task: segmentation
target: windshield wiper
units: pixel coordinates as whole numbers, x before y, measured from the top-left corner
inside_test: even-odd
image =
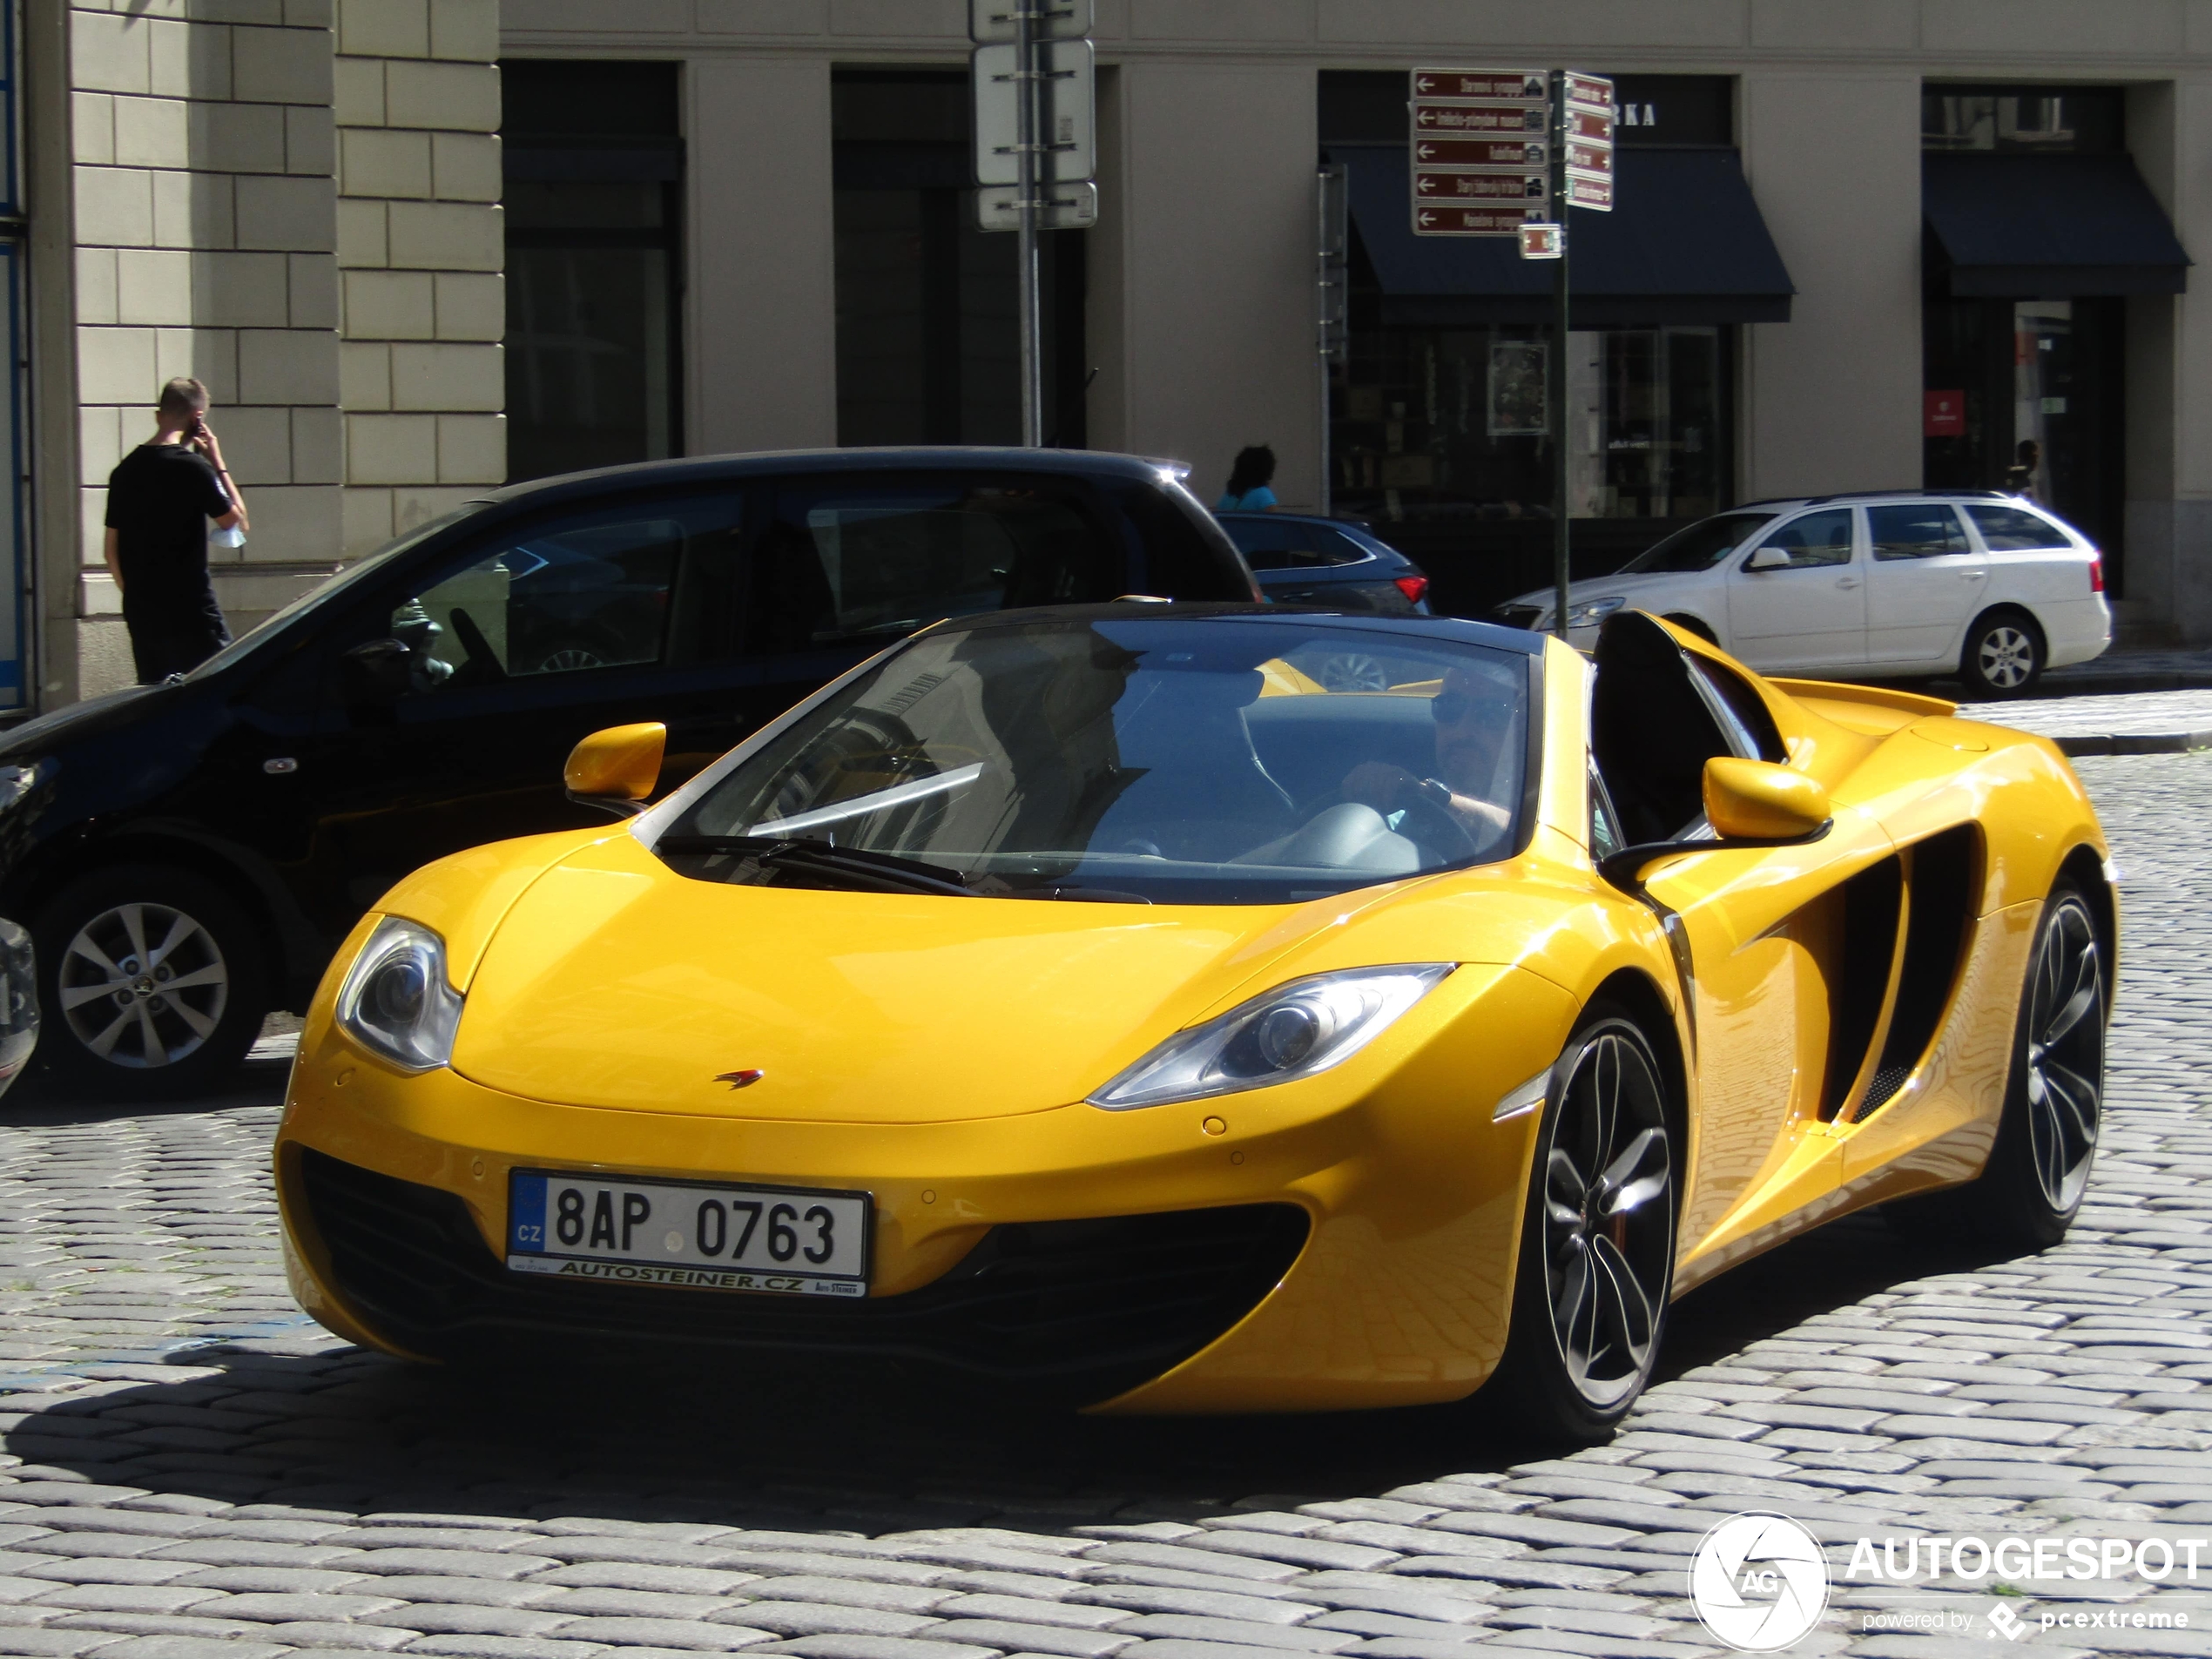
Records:
[[[980,896],[954,869],[863,849],[837,847],[825,842],[775,837],[687,835],[671,834],[659,837],[654,850],[664,853],[705,854],[745,853],[764,867],[785,866],[814,873],[839,875],[865,888],[971,897]]]

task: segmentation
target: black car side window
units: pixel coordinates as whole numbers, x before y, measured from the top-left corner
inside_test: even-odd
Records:
[[[711,590],[727,587],[734,564],[738,502],[725,500],[639,505],[559,519],[470,555],[395,604],[385,622],[390,637],[407,648],[408,690],[415,693],[697,658],[712,650],[703,631],[727,610]]]

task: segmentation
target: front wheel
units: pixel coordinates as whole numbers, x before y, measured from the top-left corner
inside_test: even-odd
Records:
[[[154,865],[122,865],[94,872],[67,885],[33,921],[45,1031],[35,1062],[64,1092],[104,1098],[177,1099],[206,1093],[226,1082],[254,1039],[266,1011],[265,953],[259,931],[226,892],[193,872]]]
[[[2046,652],[2041,635],[2031,618],[2015,610],[1997,610],[1979,617],[1968,631],[1961,656],[1960,678],[1973,694],[1986,698],[2004,699],[2027,695],[2043,671]]]
[[[1676,1157],[1667,1118],[1665,1086],[1652,1046],[1631,1018],[1594,1004],[1555,1062],[1534,1154],[1522,1229],[1507,1348],[1494,1379],[1478,1398],[1517,1407],[1519,1426],[1544,1439],[1594,1443],[1610,1434],[1646,1386],[1657,1359],[1670,1294],[1676,1221]]]

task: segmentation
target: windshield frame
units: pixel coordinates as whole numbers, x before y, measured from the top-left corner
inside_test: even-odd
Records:
[[[1728,560],[1786,516],[1787,510],[1737,508],[1713,514],[1672,532],[1644,550],[1614,573],[1618,576],[1699,576],[1719,570]],[[1655,567],[1645,562],[1677,543],[1688,539],[1705,527],[1724,519],[1755,519],[1758,521],[1752,529],[1713,556],[1705,564],[1690,570]]]
[[[839,676],[752,732],[663,799],[628,819],[622,828],[656,857],[663,837],[732,772],[860,680],[887,666],[897,657],[948,632],[982,631],[1026,621],[1122,618],[1152,622],[1178,618],[1247,619],[1280,624],[1291,619],[1278,605],[1208,605],[1086,607],[982,614],[971,618],[947,619],[907,637]],[[1479,630],[1485,635],[1518,631],[1453,618],[1393,617],[1339,621],[1325,614],[1304,618],[1332,633],[1396,635],[1418,641],[1440,638],[1521,656],[1527,661],[1521,786],[1510,840],[1474,858],[1344,885],[1328,897],[1334,899],[1395,883],[1410,883],[1505,863],[1527,854],[1539,826],[1546,756],[1548,658],[1543,646],[1532,650],[1520,639],[1460,638],[1456,627]],[[1284,899],[1255,900],[1192,900],[1181,902],[1242,909],[1268,904],[1287,908],[1314,900]],[[992,895],[1042,901],[1052,897],[1048,891]]]

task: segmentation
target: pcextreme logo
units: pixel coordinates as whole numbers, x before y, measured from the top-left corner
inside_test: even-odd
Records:
[[[1777,1652],[1798,1641],[1813,1629],[1826,1608],[1830,1588],[1829,1570],[1818,1541],[1799,1523],[1777,1514],[1753,1512],[1731,1515],[1710,1529],[1697,1545],[1689,1574],[1689,1595],[1701,1621],[1718,1641],[1742,1652]]]

